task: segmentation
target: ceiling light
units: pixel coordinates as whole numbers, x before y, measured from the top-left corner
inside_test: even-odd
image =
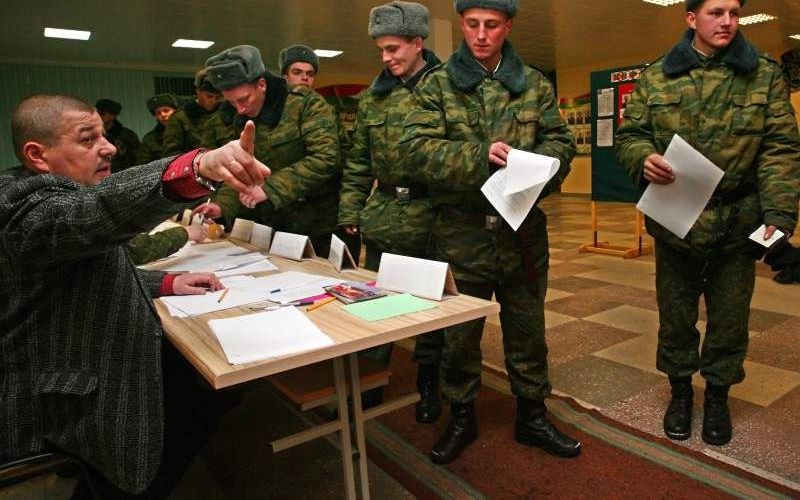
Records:
[[[790,35],[790,38],[797,39],[795,40],[800,40],[800,34],[796,34],[794,35]]]
[[[684,0],[643,0],[644,2],[654,4],[665,7],[681,3],[684,3]]]
[[[80,40],[88,40],[92,32],[87,31],[63,29],[44,27],[44,36],[50,38],[56,38]]]
[[[318,57],[325,57],[329,58],[338,56],[338,55],[342,54],[342,51],[332,50],[315,49],[314,52]]]
[[[777,19],[778,17],[763,13],[758,14],[750,15],[751,16],[740,17],[739,21],[739,25],[748,25],[758,23],[765,22]]]
[[[202,49],[206,49],[213,45],[216,42],[210,41],[197,40],[187,39],[177,39],[172,45],[172,47]]]

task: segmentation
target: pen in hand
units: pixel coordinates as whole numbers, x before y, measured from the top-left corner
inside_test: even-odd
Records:
[[[204,222],[205,216],[205,212],[202,212],[200,216],[200,224],[202,225]],[[206,202],[205,204],[207,205],[210,204],[211,200],[211,197],[209,197]]]

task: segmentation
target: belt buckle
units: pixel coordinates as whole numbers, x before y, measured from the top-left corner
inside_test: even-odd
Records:
[[[410,201],[411,197],[411,189],[408,187],[395,187],[395,196],[398,201]]]
[[[495,231],[499,230],[502,224],[501,217],[497,216],[487,215],[485,218],[485,229],[491,231]]]

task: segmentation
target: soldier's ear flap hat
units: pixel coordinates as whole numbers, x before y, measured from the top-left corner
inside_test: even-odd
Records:
[[[108,113],[114,115],[119,115],[122,109],[121,104],[117,102],[110,99],[100,99],[95,103],[95,107],[98,112],[103,112]]]
[[[207,71],[204,67],[196,73],[194,79],[194,87],[198,89],[213,93],[217,93],[219,92],[212,84],[210,80],[207,76]]]
[[[178,110],[179,106],[176,97],[171,94],[167,93],[163,93],[161,94],[157,94],[148,99],[147,103],[147,107],[151,114],[155,115],[155,110],[160,107],[164,106],[168,106]]]
[[[413,2],[393,1],[374,8],[370,12],[368,31],[369,37],[376,38],[387,36],[395,36],[420,37],[424,39],[429,36],[429,12],[426,6]]]
[[[281,74],[284,74],[287,68],[292,64],[298,62],[304,62],[309,64],[313,67],[315,71],[319,71],[319,59],[312,49],[303,45],[294,45],[281,50],[278,57],[278,67]]]
[[[702,5],[706,0],[685,0],[685,6],[687,12],[694,11]],[[740,0],[740,7],[744,7],[747,1],[748,0]]]
[[[516,15],[518,4],[518,0],[454,0],[455,9],[459,15],[466,10],[472,8],[479,8],[495,10],[503,12],[510,18]]]
[[[253,81],[264,75],[266,71],[260,52],[256,47],[248,45],[240,45],[229,48],[210,58],[206,62],[207,78],[216,89],[226,90],[241,84]]]

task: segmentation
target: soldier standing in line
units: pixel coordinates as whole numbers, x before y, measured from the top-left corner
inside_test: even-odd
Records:
[[[95,106],[102,121],[103,121],[104,133],[109,142],[113,143],[117,151],[112,160],[111,168],[111,172],[115,173],[137,164],[136,160],[140,143],[138,136],[134,131],[123,126],[116,118],[121,112],[122,107],[120,103],[109,99],[101,99],[96,102]]]
[[[373,8],[370,13],[368,32],[375,41],[385,67],[360,99],[353,141],[345,166],[339,205],[339,224],[351,235],[362,234],[367,248],[365,268],[377,272],[382,252],[427,258],[433,214],[427,188],[405,169],[397,150],[397,143],[403,130],[403,121],[413,106],[413,89],[424,74],[440,64],[435,54],[422,46],[429,33],[429,13],[426,7],[417,3],[395,1]],[[438,370],[442,345],[442,331],[435,331],[417,337],[413,359],[419,363],[417,385],[421,398],[416,408],[416,420],[421,423],[434,422],[441,412],[438,388]],[[392,350],[392,343],[364,352],[368,356],[385,365],[389,363]],[[376,179],[379,186],[372,192]]]
[[[214,137],[225,142],[236,135],[249,118],[256,122],[255,157],[271,167],[273,174],[261,187],[256,187],[249,197],[239,197],[236,191],[224,188],[217,192],[212,203],[203,204],[195,210],[213,218],[224,217],[229,224],[237,217],[263,222],[277,230],[308,235],[320,255],[327,256],[332,232],[336,231],[339,184],[340,149],[332,110],[320,95],[310,89],[302,87],[290,88],[285,80],[267,71],[257,47],[241,45],[227,49],[206,61],[207,77],[237,111],[232,132],[217,113],[206,122],[206,138]],[[205,147],[216,147],[210,143],[204,143]]]
[[[426,182],[436,214],[433,226],[433,257],[451,264],[460,292],[487,299],[494,293],[499,303],[506,365],[513,393],[518,397],[514,439],[523,444],[537,446],[559,457],[574,457],[580,453],[581,443],[560,432],[547,420],[544,399],[552,392],[547,370],[544,312],[549,253],[545,213],[535,206],[517,231],[513,231],[501,218],[479,189],[497,169],[504,167],[511,147],[560,159],[560,169],[544,189],[542,197],[558,187],[566,176],[575,150],[574,140],[560,115],[553,87],[542,73],[525,65],[506,38],[510,34],[517,8],[517,0],[455,0],[465,40],[444,66],[427,74],[416,87],[417,108],[408,115],[398,153],[420,182]],[[444,397],[451,402],[452,417],[446,431],[434,445],[431,455],[432,462],[444,464],[455,460],[478,435],[474,404],[481,382],[481,338],[485,320],[477,320],[446,329],[439,377]]]
[[[164,134],[166,125],[178,108],[177,99],[172,94],[164,93],[152,96],[147,102],[148,109],[155,118],[157,122],[156,126],[143,137],[137,155],[137,165],[144,164],[163,157],[162,154]]]
[[[797,223],[800,182],[800,144],[796,119],[779,65],[767,55],[760,55],[738,30],[739,14],[746,0],[686,0],[686,19],[689,29],[674,49],[643,71],[616,135],[616,155],[637,183],[669,184],[676,179],[671,166],[661,156],[676,133],[726,172],[709,203],[686,237],[682,240],[649,218],[646,226],[656,243],[656,285],[660,324],[658,333],[657,368],[669,376],[672,396],[663,420],[665,434],[673,440],[690,438],[693,395],[691,376],[698,371],[706,381],[702,439],[712,445],[725,445],[733,435],[727,399],[729,387],[745,379],[743,364],[747,350],[749,307],[755,281],[755,259],[762,254],[747,237],[763,223],[771,236],[776,228],[790,235]],[[708,317],[705,339],[701,347],[697,327],[699,296],[704,295]]]
[[[173,115],[165,129],[163,142],[162,157],[178,154],[198,148],[202,143],[202,131],[204,123],[218,108],[221,94],[213,87],[206,77],[206,70],[202,69],[196,73],[194,80],[195,99],[184,106]]]

